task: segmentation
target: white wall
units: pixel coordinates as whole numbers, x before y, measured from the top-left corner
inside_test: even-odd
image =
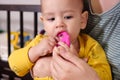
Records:
[[[40,0],[0,0],[0,4],[39,4],[40,2]]]

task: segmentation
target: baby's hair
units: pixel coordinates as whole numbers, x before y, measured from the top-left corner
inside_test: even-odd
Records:
[[[83,13],[85,11],[89,11],[89,5],[88,1],[90,0],[82,0],[83,2]]]

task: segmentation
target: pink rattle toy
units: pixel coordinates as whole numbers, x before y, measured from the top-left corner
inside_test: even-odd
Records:
[[[70,47],[70,38],[68,33],[64,31],[65,32],[62,32],[57,35],[60,40],[61,41],[65,43]]]

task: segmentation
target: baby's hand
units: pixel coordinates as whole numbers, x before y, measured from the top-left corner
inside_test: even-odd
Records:
[[[52,37],[46,37],[42,39],[39,43],[40,44],[35,45],[37,46],[32,47],[29,49],[29,53],[28,53],[30,61],[34,63],[35,62],[41,57],[49,55],[53,52],[54,45],[55,47],[57,43],[56,40]]]
[[[43,38],[40,42],[40,43],[33,47],[29,49],[29,57],[30,61],[34,63],[35,61],[36,63],[36,59],[37,60],[41,57],[48,55],[50,55],[53,51],[54,46],[56,46],[56,44],[57,44],[55,39],[52,37],[47,37]]]
[[[52,53],[54,46],[56,46],[56,44],[57,44],[55,39],[52,37],[45,37],[44,39],[40,41],[40,42],[36,47],[38,48],[40,56],[44,56],[49,54]]]

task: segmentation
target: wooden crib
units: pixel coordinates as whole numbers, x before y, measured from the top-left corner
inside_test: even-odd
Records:
[[[0,11],[6,11],[7,15],[6,14],[7,18],[6,25],[7,29],[8,41],[7,39],[8,43],[8,55],[12,54],[11,53],[11,43],[10,38],[11,40],[11,33],[10,35],[11,31],[11,17],[12,19],[11,14],[12,11],[19,12],[19,15],[20,19],[19,21],[20,25],[19,23],[20,29],[20,47],[23,47],[24,45],[24,41],[23,41],[24,39],[23,34],[25,25],[24,27],[24,12],[33,12],[34,16],[33,14],[34,20],[33,19],[34,23],[34,27],[33,25],[34,29],[34,36],[36,36],[38,28],[38,14],[40,11],[40,5],[7,5],[4,4],[0,5]],[[31,76],[29,75],[31,74],[27,74],[27,75],[23,77],[19,77],[13,73],[10,69],[7,61],[4,61],[0,60],[0,80],[4,79],[5,80],[32,80]],[[5,77],[6,75],[7,77],[7,78]]]

